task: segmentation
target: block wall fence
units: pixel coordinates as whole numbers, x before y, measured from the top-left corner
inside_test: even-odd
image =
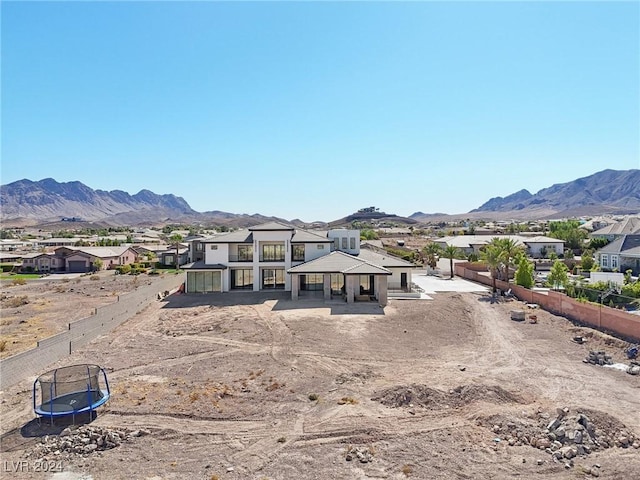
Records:
[[[496,279],[496,288],[506,291],[510,289],[519,300],[538,305],[545,310],[567,318],[580,324],[613,334],[631,342],[640,342],[640,316],[634,315],[625,311],[598,304],[584,303],[555,291],[539,292]],[[465,262],[461,262],[454,265],[455,274],[466,279],[492,287],[492,278],[486,274],[486,267],[482,271],[478,265]]]

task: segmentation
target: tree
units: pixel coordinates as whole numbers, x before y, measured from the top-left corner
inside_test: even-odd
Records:
[[[493,282],[493,292],[495,293],[497,289],[496,286],[496,277],[502,263],[503,255],[501,248],[496,244],[490,243],[481,248],[481,260],[485,262],[490,272]]]
[[[458,259],[462,256],[462,252],[459,248],[452,245],[447,245],[442,252],[442,256],[450,260],[450,278],[454,278],[453,260],[454,258]]]
[[[590,272],[593,267],[593,265],[595,262],[593,258],[593,250],[592,250],[588,248],[583,252],[582,253],[581,261],[580,262],[582,270],[586,272]]]
[[[173,234],[169,239],[169,241],[174,248],[176,249],[175,262],[175,266],[176,270],[178,270],[180,265],[179,262],[179,250],[182,245],[181,244],[181,243],[183,239],[182,235],[178,234]]]
[[[95,259],[93,262],[93,267],[94,271],[98,271],[102,269],[103,265],[103,261],[99,258],[95,258]]]
[[[516,241],[510,238],[500,238],[497,242],[502,251],[503,260],[503,264],[505,269],[505,280],[508,284],[509,280],[509,266],[515,259],[517,257],[523,253],[523,247],[519,246]]]
[[[515,282],[516,284],[530,289],[534,284],[534,280],[533,271],[534,265],[524,255],[519,257],[518,267],[515,273]]]
[[[568,268],[561,260],[556,260],[552,266],[547,280],[547,285],[553,288],[557,289],[566,286],[568,282]]]
[[[584,247],[584,241],[588,236],[587,232],[584,229],[580,228],[580,222],[576,220],[567,220],[565,221],[555,221],[550,223],[550,231],[549,236],[553,238],[560,239],[565,242],[565,247],[574,250],[582,250]]]
[[[424,262],[424,264],[434,270],[437,266],[437,262],[439,254],[441,253],[442,249],[438,244],[434,242],[430,242],[424,247],[422,251]]]

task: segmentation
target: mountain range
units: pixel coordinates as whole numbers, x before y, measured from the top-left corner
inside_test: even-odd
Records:
[[[132,225],[157,225],[171,223],[197,223],[221,225],[232,227],[249,226],[273,220],[288,221],[282,218],[230,213],[218,211],[200,212],[193,210],[183,198],[170,194],[159,195],[145,189],[133,195],[119,190],[108,191],[94,190],[78,181],[60,183],[50,178],[37,181],[25,179],[0,186],[0,219],[5,226],[28,226],[54,224],[61,222],[89,222],[104,226]],[[560,218],[611,213],[640,213],[640,169],[624,171],[607,170],[566,183],[553,185],[534,194],[526,190],[521,190],[506,197],[492,198],[476,209],[463,215],[468,218],[499,219],[529,219]],[[376,220],[410,224],[422,223],[439,219],[461,217],[457,215],[415,213],[407,218],[381,213],[375,213]],[[334,221],[330,225],[345,224],[356,218],[366,222],[366,216],[353,214]],[[302,225],[301,221],[296,219],[287,222]]]

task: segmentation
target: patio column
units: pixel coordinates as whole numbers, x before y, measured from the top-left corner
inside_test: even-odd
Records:
[[[291,296],[292,300],[298,300],[299,294],[299,274],[293,273],[291,275]]]
[[[347,303],[353,303],[355,299],[355,292],[357,275],[345,275],[345,287],[346,299]]]
[[[376,279],[377,287],[377,295],[379,304],[383,307],[387,305],[388,301],[388,275],[378,275]]]
[[[327,273],[326,273],[324,274],[323,275],[323,281],[324,299],[326,300],[330,300],[331,298],[331,275]]]

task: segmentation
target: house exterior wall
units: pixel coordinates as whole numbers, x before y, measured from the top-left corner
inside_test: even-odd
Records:
[[[206,264],[220,264],[227,265],[229,262],[229,249],[230,245],[225,243],[209,243],[205,245],[204,260]]]
[[[339,250],[349,254],[358,255],[360,252],[360,230],[340,229],[332,229],[327,232],[327,237],[334,242],[332,250]],[[338,238],[338,245],[334,244]]]
[[[547,242],[549,243],[539,242],[541,243],[535,242],[531,243],[526,243],[528,250],[529,256],[536,258],[544,257],[541,252],[545,248],[548,256],[548,252],[554,251],[558,256],[564,253],[563,249],[564,245],[563,243]]]
[[[407,277],[407,286],[410,286],[412,275],[412,268],[410,267],[403,268],[395,267],[384,267],[392,272],[392,276],[385,277],[387,282],[388,288],[393,290],[397,290],[401,289],[401,281],[402,273],[405,273]]]

